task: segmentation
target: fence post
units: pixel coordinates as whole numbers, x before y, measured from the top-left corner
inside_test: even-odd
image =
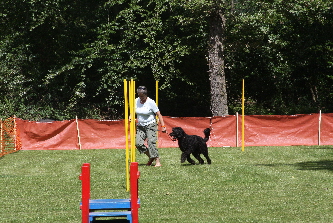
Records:
[[[80,135],[79,125],[77,115],[75,120],[76,122],[77,133],[78,141],[78,145],[80,151],[82,149]]]
[[[239,126],[238,122],[239,118],[238,112],[236,112],[236,147],[240,146],[239,145],[239,138],[238,140],[239,136]]]
[[[0,131],[1,131],[0,134],[0,141],[1,145],[0,150],[0,158],[2,156],[3,150],[3,122],[1,117],[0,124],[1,122]]]
[[[322,117],[321,110],[319,112],[319,116],[318,131],[318,145],[321,145],[321,121]]]

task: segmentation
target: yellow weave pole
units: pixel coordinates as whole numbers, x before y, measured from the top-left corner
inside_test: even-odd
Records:
[[[156,81],[156,104],[158,107],[158,90],[159,86],[158,85],[158,81]]]
[[[245,118],[244,114],[245,102],[245,98],[244,100],[245,96],[244,98],[245,90],[244,92],[245,84],[244,80],[243,78],[242,85],[242,151],[246,150],[244,149],[245,145]]]
[[[133,121],[134,119],[133,126],[133,137],[132,152],[133,156],[132,154],[132,162],[136,162],[136,157],[135,142],[136,130],[135,113],[136,108],[135,101],[135,82],[133,79],[133,87],[132,96],[133,102],[132,100],[133,106]]]
[[[158,107],[158,87],[159,89],[158,85],[158,81],[156,81],[156,104]],[[157,137],[156,146],[158,149],[158,135],[159,135],[157,131]],[[157,124],[158,126],[159,121],[158,117],[156,116]]]
[[[136,150],[135,146],[136,138],[136,123],[134,120],[133,125],[133,151],[132,162],[136,162]],[[132,94],[133,100],[133,117],[135,121],[136,106],[135,102],[136,88],[136,84],[134,80],[133,82],[133,90]]]
[[[127,81],[128,80],[124,79],[124,109],[125,119],[124,123],[125,133],[125,141],[126,155],[125,159],[126,171],[126,190],[129,191],[130,185],[129,166],[129,155],[128,136],[128,126],[129,122],[128,105],[128,88]]]
[[[132,101],[132,82],[130,79],[128,82],[129,90],[128,89],[129,94],[128,92],[129,103],[130,119],[131,120],[129,124],[130,132],[130,139],[129,152],[130,162],[132,161],[132,157],[131,159],[132,153],[132,137],[133,127],[132,123],[136,120],[133,120]]]
[[[131,119],[131,129],[130,127],[131,133],[131,162],[135,162],[136,161],[135,152],[135,135],[136,131],[135,127],[136,122],[135,121],[135,83],[133,79],[131,79],[130,90],[130,101]]]
[[[130,134],[130,140],[129,151],[130,163],[131,161],[131,155],[132,139],[132,122],[135,120],[132,120],[132,98],[131,94],[132,90],[132,85],[131,87],[132,83],[130,79],[128,82],[128,92],[129,104],[130,120],[131,120],[129,124]]]

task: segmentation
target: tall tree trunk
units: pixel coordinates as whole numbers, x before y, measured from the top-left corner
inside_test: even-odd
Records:
[[[210,28],[209,52],[209,75],[211,91],[211,111],[213,116],[218,116],[227,115],[228,113],[227,99],[226,84],[224,66],[224,51],[223,46],[225,23],[226,21],[221,9],[222,8],[216,7],[212,12]]]

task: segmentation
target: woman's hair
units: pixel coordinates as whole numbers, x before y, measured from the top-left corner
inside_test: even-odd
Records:
[[[146,95],[147,95],[147,88],[144,86],[139,86],[137,89],[137,93],[142,93]]]

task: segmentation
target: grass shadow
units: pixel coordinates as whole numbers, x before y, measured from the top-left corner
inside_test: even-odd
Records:
[[[298,167],[299,170],[326,170],[333,171],[333,160],[320,160],[318,161],[311,161],[296,163],[295,166]]]
[[[257,164],[256,166],[278,167],[281,166],[293,166],[297,168],[299,170],[314,170],[312,171],[324,170],[333,171],[333,160],[320,160],[318,161],[311,161],[301,162],[293,164],[280,163],[270,164]]]
[[[332,150],[333,148],[332,146],[309,146],[304,149],[311,149],[316,150],[320,149],[327,150]]]

